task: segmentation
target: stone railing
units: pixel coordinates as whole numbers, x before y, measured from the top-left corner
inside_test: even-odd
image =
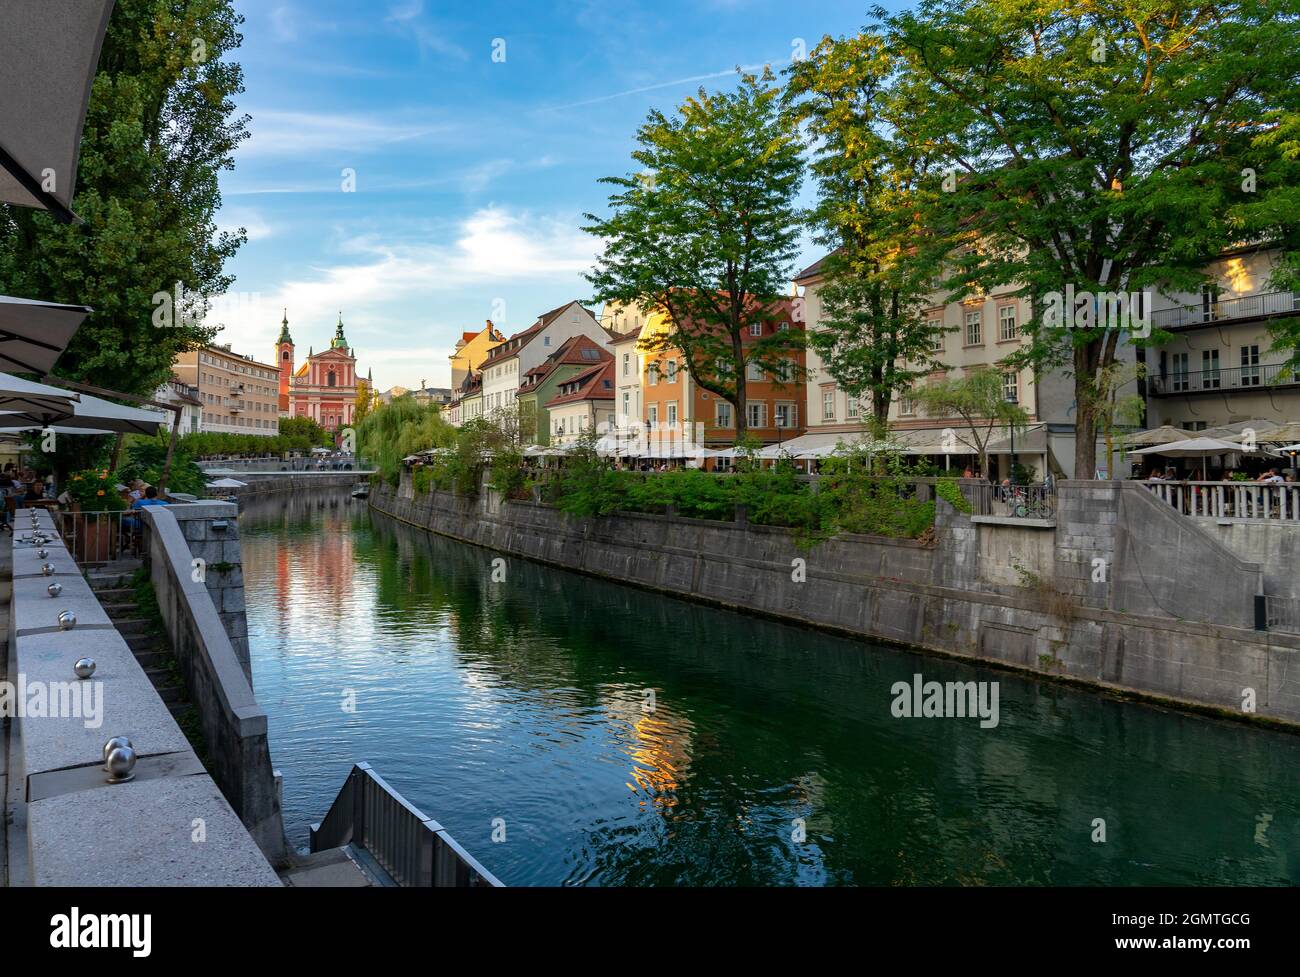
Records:
[[[199,760],[185,736],[58,536],[49,513],[37,512],[34,531],[29,510],[18,512],[13,541],[13,595],[10,619],[10,656],[7,679],[25,687],[24,702],[44,696],[46,707],[39,715],[19,715],[9,726],[10,791],[2,815],[11,823],[9,884],[59,886],[278,886],[275,872]],[[112,737],[126,737],[131,750],[114,758],[124,764],[134,755],[134,766],[111,782],[105,767],[104,745]],[[73,664],[84,658],[94,660],[92,673],[81,679]]]
[[[193,553],[188,537],[200,532],[221,548],[217,554],[225,560],[223,537],[237,525],[237,507],[228,503],[207,503],[203,508],[212,510],[205,521],[187,520],[185,531],[169,506],[145,508],[143,551],[168,637],[190,695],[196,707],[207,746],[211,774],[254,839],[272,862],[279,864],[287,857],[277,778],[271,763],[266,712],[256,702],[246,668],[231,640],[205,580],[218,569]],[[189,517],[198,506],[185,508]]]
[[[1147,489],[1184,515],[1205,518],[1300,522],[1300,483],[1269,483],[1230,481],[1223,482],[1154,480],[1141,482]]]

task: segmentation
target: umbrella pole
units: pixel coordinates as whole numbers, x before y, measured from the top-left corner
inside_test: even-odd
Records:
[[[110,463],[109,470],[110,473],[116,472],[119,462],[121,449],[124,441],[124,434],[120,433],[116,436],[115,444]]]
[[[159,493],[164,492],[170,475],[171,467],[176,444],[178,438],[182,420],[183,407],[177,405],[172,408],[174,415],[171,436],[169,440],[168,449],[158,488]]]

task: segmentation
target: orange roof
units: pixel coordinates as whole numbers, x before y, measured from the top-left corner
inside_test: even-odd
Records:
[[[566,340],[561,346],[539,365],[525,372],[524,381],[518,389],[522,392],[539,384],[561,365],[592,365],[611,360],[612,356],[587,335],[580,335]]]

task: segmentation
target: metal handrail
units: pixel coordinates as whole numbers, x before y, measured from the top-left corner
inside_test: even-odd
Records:
[[[1151,312],[1152,325],[1158,328],[1169,329],[1205,325],[1232,319],[1244,319],[1300,312],[1300,293],[1287,292],[1257,293],[1230,299],[1214,300],[1207,305],[1189,305]]]
[[[440,825],[411,804],[376,773],[368,763],[362,762],[353,767],[326,815],[319,823],[310,826],[310,852],[323,851],[351,844],[369,853],[399,887],[504,887],[502,883],[470,855]]]
[[[1247,367],[1228,367],[1212,370],[1162,373],[1151,377],[1152,393],[1158,396],[1182,393],[1229,390],[1253,390],[1263,387],[1282,386],[1300,383],[1300,378],[1293,369],[1283,364],[1255,364]]]

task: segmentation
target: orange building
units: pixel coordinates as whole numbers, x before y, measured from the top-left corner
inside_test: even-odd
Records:
[[[654,336],[667,330],[663,317],[653,317],[642,330],[639,346],[644,352],[641,382],[643,420],[653,441],[699,443],[713,449],[733,445],[737,435],[733,404],[700,386],[690,376],[683,351],[677,348],[654,349]],[[801,435],[806,430],[802,409],[806,395],[803,369],[806,361],[803,348],[788,352],[789,367],[779,376],[770,375],[750,363],[745,382],[748,433],[765,444],[775,444]],[[802,330],[803,324],[794,320],[792,300],[783,300],[772,318],[754,324],[741,340],[746,348],[779,330]]]

